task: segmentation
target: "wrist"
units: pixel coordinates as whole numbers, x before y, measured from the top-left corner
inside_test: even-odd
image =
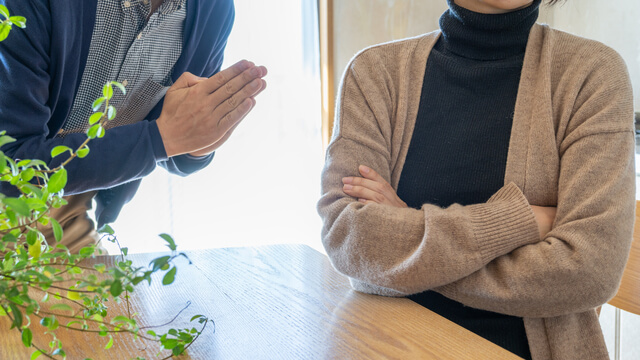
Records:
[[[163,119],[162,114],[155,122],[156,126],[158,130],[163,148],[165,153],[167,157],[172,157],[180,154],[170,140],[169,132],[166,128],[165,123],[166,123]]]

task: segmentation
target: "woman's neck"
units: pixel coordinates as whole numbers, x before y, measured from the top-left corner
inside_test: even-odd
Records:
[[[531,5],[535,0],[519,0],[520,4],[511,5],[513,3],[508,3],[504,5],[500,4],[494,5],[489,2],[474,0],[455,0],[455,3],[460,6],[474,12],[486,14],[501,14],[522,9],[523,9]]]
[[[505,59],[512,56],[524,53],[531,28],[537,19],[541,0],[535,0],[526,8],[502,14],[486,14],[474,12],[460,6],[453,0],[448,0],[450,8],[440,17],[440,26],[443,36],[444,45],[447,50],[462,57],[480,60],[492,60]]]

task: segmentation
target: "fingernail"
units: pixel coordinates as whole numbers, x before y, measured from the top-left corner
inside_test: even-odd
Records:
[[[365,173],[369,173],[370,171],[371,170],[367,167],[363,165],[360,165],[360,171],[361,171]]]
[[[255,68],[251,69],[250,74],[254,76],[259,76],[260,72],[258,68],[257,67],[253,67]]]
[[[349,184],[345,184],[343,187],[344,190],[350,190],[354,187],[353,186]]]
[[[352,182],[352,178],[350,177],[344,177],[342,180],[343,183],[346,184],[350,184]]]
[[[359,198],[358,201],[364,203],[366,203],[367,200],[362,198]]]

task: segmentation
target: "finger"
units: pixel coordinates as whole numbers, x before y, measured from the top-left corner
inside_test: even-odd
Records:
[[[219,72],[202,82],[202,90],[209,94],[214,92],[245,71],[254,67],[255,66],[252,62],[245,60],[241,60],[228,68],[223,70]]]
[[[377,184],[375,189],[387,197],[392,203],[400,199],[397,195],[396,190],[391,186],[387,180],[380,175],[374,170],[364,165],[359,165],[359,171],[362,175],[365,178],[375,182]]]
[[[234,109],[223,116],[220,120],[217,125],[219,128],[226,129],[230,129],[236,125],[245,118],[248,113],[252,110],[256,103],[255,99],[247,98]]]
[[[246,85],[240,90],[226,100],[220,108],[221,109],[215,109],[226,113],[231,111],[235,108],[243,101],[248,98],[254,98],[266,88],[266,82],[262,79],[254,79],[253,81]]]
[[[225,101],[231,101],[231,107],[226,107],[225,111],[229,111],[240,103],[246,98],[251,96],[261,89],[263,82],[260,78],[266,73],[266,68],[260,66],[250,68],[229,81],[223,86],[210,95],[212,98],[211,102],[216,108]]]
[[[379,193],[365,187],[360,186],[356,186],[349,184],[345,184],[343,187],[343,191],[348,195],[358,199],[362,199],[377,202],[375,203],[383,204],[387,200],[385,196]]]
[[[360,177],[348,177],[343,179],[343,183],[366,188],[370,190],[384,195],[385,185],[378,182]]]
[[[365,178],[384,184],[388,184],[388,182],[380,175],[374,170],[364,165],[360,165],[359,167],[359,171],[361,175]]]
[[[190,154],[197,157],[207,155],[215,151],[227,141],[230,137],[236,128],[238,127],[239,123],[237,124],[227,131],[223,137],[214,143],[192,152]]]

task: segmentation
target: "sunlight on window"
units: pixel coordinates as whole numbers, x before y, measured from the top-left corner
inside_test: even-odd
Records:
[[[145,180],[133,201],[124,208],[117,222],[113,226],[123,247],[127,246],[130,252],[166,251],[163,242],[156,235],[165,232],[173,235],[181,250],[203,248],[260,245],[278,243],[306,243],[320,250],[320,219],[315,210],[320,191],[319,181],[323,158],[320,130],[320,88],[318,68],[317,23],[316,1],[281,0],[278,7],[267,1],[252,0],[236,0],[236,21],[226,49],[224,68],[243,58],[268,67],[267,88],[257,99],[258,105],[216,154],[211,165],[199,173],[183,178],[168,175],[164,169],[159,168]],[[109,251],[113,253],[116,249],[109,246]]]

